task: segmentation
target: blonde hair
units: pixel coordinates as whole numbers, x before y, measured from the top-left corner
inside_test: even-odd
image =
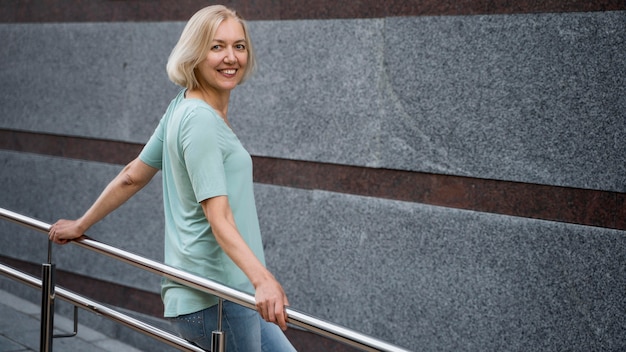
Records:
[[[214,38],[218,27],[225,20],[231,18],[236,20],[241,23],[244,31],[246,48],[248,53],[248,61],[246,70],[240,83],[244,82],[253,72],[256,67],[256,61],[249,35],[249,31],[244,19],[233,10],[221,5],[213,5],[204,8],[195,13],[187,23],[178,42],[173,49],[169,57],[166,68],[169,79],[174,83],[188,89],[193,89],[198,87],[198,82],[195,73],[195,69],[199,63],[203,61],[209,49],[210,44]]]

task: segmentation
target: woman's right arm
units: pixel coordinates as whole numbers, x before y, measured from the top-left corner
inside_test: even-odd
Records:
[[[75,220],[66,220],[62,219],[53,224],[49,231],[49,239],[59,244],[64,244],[83,235],[90,227],[102,219],[123,204],[147,184],[159,170],[146,164],[138,158],[132,161],[110,182],[97,199],[84,215]]]

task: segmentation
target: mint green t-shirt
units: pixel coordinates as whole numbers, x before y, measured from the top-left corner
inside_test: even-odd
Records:
[[[165,240],[164,247],[166,264],[218,282],[241,291],[254,294],[253,286],[245,275],[224,252],[218,244],[199,202],[209,198],[222,195],[227,195],[239,233],[261,262],[265,263],[258,219],[253,191],[252,159],[237,137],[217,112],[202,100],[185,98],[183,89],[171,103],[155,131],[139,156],[143,162],[162,171],[165,221]],[[166,279],[162,280],[162,296],[165,308],[165,317],[171,317],[196,312],[218,303],[216,297]]]

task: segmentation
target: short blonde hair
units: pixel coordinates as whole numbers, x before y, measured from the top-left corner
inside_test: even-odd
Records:
[[[233,10],[221,5],[213,5],[204,8],[195,13],[187,23],[178,42],[173,49],[169,57],[166,68],[169,79],[176,84],[189,89],[193,89],[198,87],[198,81],[195,74],[195,69],[199,63],[203,61],[209,49],[210,44],[214,38],[218,27],[225,20],[231,18],[236,20],[242,24],[248,56],[248,61],[246,70],[240,83],[244,82],[253,72],[256,67],[256,60],[249,35],[249,31],[245,20]]]

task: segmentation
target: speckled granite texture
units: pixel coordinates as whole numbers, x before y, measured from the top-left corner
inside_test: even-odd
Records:
[[[366,20],[298,21],[253,22],[251,26],[261,66],[255,77],[234,92],[230,114],[233,125],[253,155],[438,173],[492,179],[622,192],[626,190],[625,135],[626,88],[622,83],[626,72],[625,35],[621,28],[626,19],[626,12],[588,14],[401,18]],[[0,25],[0,34],[7,40],[1,52],[3,64],[0,77],[5,83],[0,100],[1,128],[65,134],[142,143],[146,141],[177,88],[168,82],[162,67],[181,29],[180,23],[132,24],[93,24]]]
[[[310,191],[258,184],[255,189],[269,267],[286,288],[293,308],[414,350],[435,351],[533,350],[540,351],[564,350],[587,351],[599,348],[616,351],[626,347],[623,287],[625,283],[626,237],[623,231],[557,223],[320,191]],[[3,206],[45,221],[78,216],[120,168],[116,166],[0,151]],[[96,239],[157,260],[162,257],[162,225],[158,176],[148,188],[89,232]],[[159,278],[76,247],[55,248],[54,257],[58,268],[158,293]],[[0,221],[0,233],[20,239],[3,242],[0,255],[19,258],[37,263],[46,260],[46,236]]]
[[[625,12],[466,16],[400,17],[331,20],[255,21],[250,25],[261,64],[257,75],[233,93],[230,119],[241,140],[255,156],[401,170],[521,183],[625,193],[626,189],[625,136]],[[257,198],[269,265],[285,286],[293,307],[414,350],[439,351],[531,350],[616,351],[626,349],[625,284],[626,237],[624,231],[559,223],[322,191],[256,184]],[[165,79],[164,63],[182,28],[181,22],[117,22],[105,23],[0,24],[0,82],[0,129],[144,144],[177,89]],[[0,149],[0,206],[46,221],[79,216],[120,169],[121,165]],[[159,176],[143,192],[88,233],[104,241],[158,260],[162,257],[162,225]],[[158,278],[69,247],[55,251],[56,264],[64,269],[158,293]],[[38,262],[45,259],[45,240],[39,235],[0,221],[2,236],[19,236],[1,243],[0,255]]]

